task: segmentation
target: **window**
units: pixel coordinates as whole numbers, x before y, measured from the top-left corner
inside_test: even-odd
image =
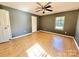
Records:
[[[64,28],[64,26],[65,16],[59,16],[61,17],[56,17],[55,29],[58,30],[63,30]]]

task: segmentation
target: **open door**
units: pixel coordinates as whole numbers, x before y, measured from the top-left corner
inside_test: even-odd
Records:
[[[32,32],[37,32],[37,17],[36,16],[32,16]]]

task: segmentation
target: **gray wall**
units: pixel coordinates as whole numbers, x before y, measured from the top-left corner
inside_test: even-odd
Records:
[[[59,13],[49,15],[43,16],[40,17],[40,28],[38,29],[42,30],[49,31],[62,34],[66,34],[64,33],[67,32],[67,35],[74,36],[75,32],[76,24],[77,20],[77,16],[78,10],[73,10],[75,11],[71,11]],[[65,21],[64,30],[62,31],[55,30],[55,18],[58,16],[65,16]]]
[[[37,21],[37,29],[39,32],[40,26],[40,16],[38,16]]]
[[[79,47],[79,11],[78,13],[78,18],[76,30],[75,37],[76,41]]]
[[[8,10],[10,15],[10,19],[11,27],[12,35],[13,37],[26,34],[32,32],[32,28],[31,19],[32,14],[27,12],[25,12],[12,8],[6,6],[0,5],[0,8],[3,9]]]

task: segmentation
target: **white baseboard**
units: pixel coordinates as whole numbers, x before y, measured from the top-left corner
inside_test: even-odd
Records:
[[[72,36],[65,35],[56,33],[51,32],[42,30],[39,30],[39,32],[42,31],[43,32],[50,33],[63,36],[65,37],[72,38],[73,39],[78,50],[79,50],[79,47],[74,37]]]
[[[10,38],[13,39],[14,39],[22,37],[29,35],[30,35],[35,32],[31,32],[31,33],[26,34],[14,37]],[[38,32],[38,31],[37,30],[37,32]]]
[[[18,36],[12,38],[10,39],[14,39],[22,37],[33,34],[31,33],[27,33],[29,34],[26,34]]]
[[[57,33],[46,31],[42,30],[38,30],[40,31],[48,33],[50,33],[63,36],[71,38],[73,38],[73,36],[70,36]]]
[[[75,43],[78,50],[79,50],[79,47],[74,37],[73,38],[73,39]]]

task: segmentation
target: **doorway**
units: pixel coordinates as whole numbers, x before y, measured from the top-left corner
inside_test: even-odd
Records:
[[[32,32],[37,32],[37,17],[36,16],[32,16]]]

